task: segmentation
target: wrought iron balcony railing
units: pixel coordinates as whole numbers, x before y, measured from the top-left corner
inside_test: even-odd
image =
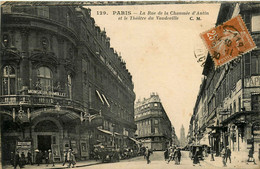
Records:
[[[54,106],[59,105],[59,106],[77,110],[80,111],[84,111],[84,107],[80,102],[66,98],[62,97],[37,95],[7,95],[5,96],[0,96],[0,106],[9,106],[14,105],[12,106],[21,105],[25,105],[38,107],[41,106]]]

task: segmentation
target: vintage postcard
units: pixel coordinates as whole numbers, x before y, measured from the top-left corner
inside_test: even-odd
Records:
[[[203,2],[183,1],[6,1],[1,3],[0,88],[0,153],[0,168],[7,169],[79,168],[94,169],[116,168],[121,169],[206,168],[239,168],[244,169],[259,168],[260,158],[260,2],[237,1],[225,2],[207,1]]]

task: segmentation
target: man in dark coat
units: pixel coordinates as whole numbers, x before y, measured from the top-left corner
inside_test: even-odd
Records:
[[[16,169],[16,168],[19,164],[20,169],[22,166],[21,165],[19,152],[17,151],[14,156],[14,169]]]
[[[181,158],[181,152],[179,147],[177,151],[178,164],[180,164]]]
[[[152,152],[148,147],[146,147],[145,154],[147,162],[147,164],[151,163],[150,158],[150,154],[151,156]]]
[[[199,155],[199,147],[196,147],[196,148],[193,160],[193,166],[195,166],[195,164],[199,164],[200,167],[200,163],[198,155]]]
[[[36,160],[36,164],[39,166],[42,159],[42,156],[38,149],[35,150],[36,154],[36,158],[35,156]]]
[[[168,149],[167,147],[166,150],[164,152],[164,157],[165,161],[169,158],[169,154]]]
[[[27,163],[33,165],[32,158],[32,156],[30,150],[29,150],[27,154]]]
[[[226,163],[228,158],[231,164],[231,151],[227,145],[226,152]]]

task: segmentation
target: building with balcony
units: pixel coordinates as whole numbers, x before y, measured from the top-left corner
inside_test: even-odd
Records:
[[[259,12],[260,8],[258,3],[227,3],[229,4],[223,3],[220,8],[219,14],[217,19],[216,26],[226,21],[239,14],[241,15],[253,39],[256,44],[257,48],[241,56],[216,70],[214,64],[209,55],[208,55],[203,72],[204,77],[195,104],[192,117],[190,121],[189,134],[189,143],[197,143],[210,145],[216,153],[216,155],[220,155],[220,152],[223,146],[229,146],[232,152],[233,156],[242,161],[246,161],[248,157],[249,148],[253,148],[255,157],[259,158],[260,140],[260,80],[260,26],[259,22],[260,18]]]
[[[70,6],[56,6],[49,2],[44,3],[37,2],[32,5],[25,3],[7,2],[1,5],[2,19],[1,31],[0,80],[0,105],[2,148],[3,161],[10,161],[11,153],[17,150],[24,153],[31,152],[34,158],[36,149],[43,151],[52,149],[55,161],[62,161],[63,151],[72,148],[76,155],[76,159],[88,159],[94,144],[101,143],[106,146],[113,146],[117,148],[131,147],[136,127],[134,120],[134,106],[135,94],[133,90],[134,86],[132,81],[132,77],[123,60],[110,46],[110,40],[105,31],[96,26],[94,20],[91,16],[91,10],[82,7]]]
[[[136,135],[137,133],[137,139],[141,142],[144,147],[148,146],[150,149],[155,150],[165,150],[168,146],[172,144],[172,127],[171,122],[168,117],[165,111],[158,95],[159,94],[152,93],[149,98],[145,99],[142,101],[137,101],[135,105],[135,123],[137,126]]]

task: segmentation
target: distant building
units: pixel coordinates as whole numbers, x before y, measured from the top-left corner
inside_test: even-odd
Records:
[[[174,126],[172,126],[172,145],[174,145],[179,146],[180,144],[180,143],[176,134]]]
[[[184,147],[185,145],[186,147],[187,140],[186,142],[185,131],[183,124],[180,130],[180,146]]]
[[[136,133],[137,135],[137,139],[143,143],[143,146],[147,146],[152,149],[155,150],[163,150],[168,146],[171,144],[172,134],[172,126],[170,121],[163,107],[159,97],[156,93],[152,93],[150,97],[151,98],[145,99],[142,101],[139,100],[135,105],[135,124],[137,125],[137,129]]]

